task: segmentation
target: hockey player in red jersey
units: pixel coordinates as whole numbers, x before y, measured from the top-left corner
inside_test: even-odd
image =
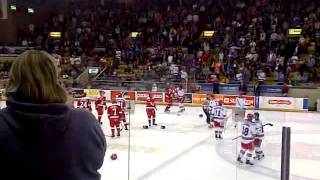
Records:
[[[77,102],[77,106],[76,108],[88,109],[86,110],[90,111],[92,110],[91,106],[91,102],[89,98],[82,98],[78,100]]]
[[[166,105],[165,112],[170,112],[170,109],[173,104],[174,88],[173,86],[170,86],[167,90],[165,97],[166,99]]]
[[[107,108],[108,119],[109,119],[111,130],[111,137],[115,137],[115,128],[117,131],[117,135],[119,138],[120,134],[120,124],[121,120],[120,119],[121,113],[122,111],[120,106],[118,105],[117,104],[116,99],[112,100],[112,105]]]
[[[126,113],[125,115],[126,107],[126,101],[124,97],[123,93],[120,93],[116,99],[117,104],[119,105],[121,109],[120,120],[123,122],[125,130],[128,130],[128,125],[126,121]]]
[[[256,136],[256,127],[253,121],[253,115],[249,113],[248,115],[247,113],[247,119],[244,120],[241,125],[242,129],[241,140],[241,149],[237,159],[238,162],[243,163],[242,159],[246,153],[246,164],[251,165],[253,165],[252,160],[252,155],[254,148],[254,139]]]
[[[184,96],[185,94],[183,89],[181,85],[176,89],[177,95],[179,106],[179,110],[180,108],[179,112],[183,112],[185,111],[184,102],[185,98]]]
[[[155,112],[156,108],[155,101],[152,96],[152,94],[149,94],[149,97],[147,98],[146,113],[147,113],[149,126],[151,126],[151,121],[152,123],[152,125],[158,125],[155,122],[156,114]]]
[[[101,125],[102,123],[101,119],[104,112],[107,108],[106,101],[106,97],[104,96],[105,92],[104,91],[100,91],[100,97],[97,98],[95,102],[95,106],[97,111],[98,116],[98,120]]]

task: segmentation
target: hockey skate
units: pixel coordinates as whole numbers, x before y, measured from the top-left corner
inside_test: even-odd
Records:
[[[215,138],[218,139],[219,138],[217,133],[215,133]]]
[[[109,137],[114,138],[115,137],[115,133],[114,129],[111,129],[111,136]]]
[[[238,156],[237,161],[238,163],[243,164],[243,162],[240,156]]]
[[[254,165],[250,160],[246,160],[246,164],[249,165]]]
[[[177,112],[180,113],[181,113],[185,111],[185,108],[179,108],[181,109]]]
[[[259,160],[263,159],[264,158],[264,154],[260,154],[262,155],[256,155],[254,158],[254,159]]]
[[[124,124],[124,129],[127,130],[128,130],[128,124]]]
[[[165,112],[166,113],[170,113],[170,110],[169,109],[165,109],[164,113]]]

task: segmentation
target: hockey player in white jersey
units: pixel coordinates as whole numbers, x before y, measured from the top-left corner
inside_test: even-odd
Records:
[[[211,97],[209,101],[208,111],[210,116],[210,123],[209,128],[213,128],[214,127],[212,123],[213,123],[214,119],[214,109],[217,105],[218,104],[216,100],[212,97]]]
[[[181,85],[176,89],[178,102],[179,104],[179,111],[177,112],[183,112],[185,111],[184,102],[185,97],[184,96],[185,94],[183,89]]]
[[[245,112],[247,108],[245,101],[245,97],[244,97],[242,92],[241,91],[239,95],[235,100],[236,106],[233,111],[233,113],[234,127],[236,128],[239,121],[243,120],[245,117]]]
[[[256,127],[254,122],[253,121],[253,114],[249,113],[248,115],[247,113],[247,117],[243,122],[242,120],[241,127],[242,130],[241,135],[241,148],[237,158],[237,160],[239,163],[243,163],[243,158],[246,154],[246,164],[250,165],[254,165],[252,162],[252,155],[254,148],[254,139],[256,136]]]
[[[218,139],[222,139],[222,130],[224,129],[226,118],[226,109],[222,107],[223,102],[222,101],[218,101],[218,106],[214,107],[213,110],[214,112],[213,119],[215,131],[215,138]]]
[[[264,128],[261,120],[260,119],[259,114],[260,113],[256,112],[254,114],[254,120],[256,131],[256,135],[254,139],[254,143],[255,155],[254,159],[260,160],[261,159],[264,157],[264,154],[261,148],[262,141],[264,137]]]
[[[213,95],[209,102],[209,108],[213,108],[217,106],[218,106],[218,101],[214,99],[214,97]]]

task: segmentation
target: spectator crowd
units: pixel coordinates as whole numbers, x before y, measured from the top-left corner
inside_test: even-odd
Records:
[[[181,81],[221,83],[239,82],[244,85],[251,81],[258,84],[269,83],[285,83],[294,84],[320,81],[320,2],[315,0],[293,1],[285,0],[281,1],[275,0],[185,0],[178,1],[160,0],[141,0],[129,6],[121,6],[114,1],[110,1],[104,5],[92,3],[70,3],[68,9],[63,13],[58,13],[49,21],[41,26],[30,26],[28,32],[19,37],[18,46],[31,46],[47,50],[60,60],[61,74],[64,78],[76,78],[88,67],[100,67],[99,80],[119,80],[138,81],[143,80],[162,81]],[[290,28],[302,28],[302,35],[295,37],[291,37],[287,34]],[[58,31],[62,33],[61,39],[53,39],[48,36],[51,31]],[[210,37],[203,37],[203,31],[214,31],[214,35]],[[132,32],[139,32],[137,37],[130,36]]]

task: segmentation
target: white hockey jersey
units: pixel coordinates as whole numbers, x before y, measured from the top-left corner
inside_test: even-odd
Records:
[[[241,142],[245,144],[251,143],[254,139],[255,138],[257,133],[256,132],[256,128],[255,123],[247,120],[244,120],[241,124],[241,131],[242,129],[241,135],[242,139],[241,137]]]
[[[218,102],[217,101],[213,99],[214,100],[209,100],[209,107],[208,105],[209,110],[209,114],[213,116],[214,116],[214,109],[218,104]]]
[[[184,97],[184,93],[185,94],[183,89],[176,89],[177,95],[179,97]]]
[[[219,103],[215,100],[210,100],[209,103],[209,107],[213,108],[217,106],[218,104]]]
[[[256,120],[254,121],[256,132],[256,138],[259,138],[260,139],[264,137],[264,128],[262,122],[263,121],[258,120]]]
[[[218,122],[222,122],[226,120],[226,109],[220,106],[217,106],[213,108],[214,115],[213,113],[213,115],[214,121]]]

